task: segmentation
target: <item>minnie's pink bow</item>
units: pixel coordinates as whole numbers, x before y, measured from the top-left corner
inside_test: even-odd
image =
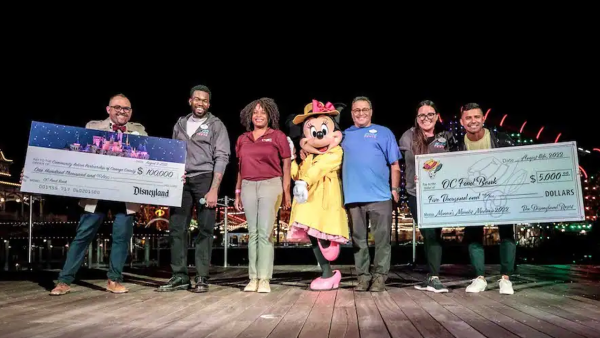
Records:
[[[335,108],[332,103],[328,102],[324,105],[323,104],[323,103],[316,101],[318,100],[313,100],[313,112],[327,112],[335,110]]]

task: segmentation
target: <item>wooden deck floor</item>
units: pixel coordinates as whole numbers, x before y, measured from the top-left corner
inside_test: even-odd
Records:
[[[114,295],[103,291],[105,280],[102,272],[86,273],[70,294],[59,297],[48,296],[52,281],[42,276],[56,277],[55,272],[0,281],[0,337],[280,337],[544,337],[600,337],[600,268],[585,266],[519,266],[519,275],[513,279],[515,295],[501,296],[497,287],[498,271],[496,266],[488,266],[488,290],[480,294],[466,294],[464,288],[470,283],[470,271],[467,266],[445,265],[442,269],[443,282],[452,290],[448,294],[439,294],[417,291],[412,287],[425,276],[422,271],[396,266],[388,281],[388,291],[380,293],[353,292],[353,267],[343,266],[343,287],[337,291],[313,292],[307,290],[309,282],[319,274],[316,266],[276,266],[271,294],[245,293],[241,291],[247,280],[245,267],[214,268],[210,293],[198,294],[182,291],[171,293],[156,293],[154,287],[169,279],[166,272],[134,271],[127,273],[126,285],[132,290],[128,294]]]

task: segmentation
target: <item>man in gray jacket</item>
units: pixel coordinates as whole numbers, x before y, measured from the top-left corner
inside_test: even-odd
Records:
[[[222,121],[207,110],[210,106],[211,92],[206,86],[200,85],[192,88],[189,101],[192,113],[179,119],[174,127],[173,139],[187,142],[186,175],[186,181],[184,185],[181,207],[172,208],[169,221],[172,277],[166,284],[159,287],[157,291],[165,291],[188,290],[191,286],[187,265],[188,242],[186,239],[187,229],[192,218],[192,211],[195,203],[197,207],[197,217],[199,233],[195,241],[195,264],[197,272],[193,292],[208,292],[209,267],[211,258],[218,192],[221,181],[230,156],[230,143],[227,131]]]

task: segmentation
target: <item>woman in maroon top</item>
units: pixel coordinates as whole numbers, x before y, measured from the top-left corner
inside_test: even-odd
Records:
[[[244,291],[253,292],[270,292],[269,281],[272,277],[274,256],[274,249],[272,241],[272,233],[278,210],[282,204],[285,209],[289,209],[291,204],[290,183],[291,150],[285,134],[279,130],[279,114],[278,107],[271,98],[261,98],[250,103],[241,112],[240,116],[242,125],[246,126],[247,132],[239,136],[236,143],[236,155],[238,159],[238,170],[235,199],[235,208],[239,211],[244,210],[247,221],[249,236],[248,251],[250,283],[246,287]]]

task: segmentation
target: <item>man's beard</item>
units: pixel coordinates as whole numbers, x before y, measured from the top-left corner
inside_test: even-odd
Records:
[[[193,110],[193,115],[199,118],[201,118],[205,116],[207,112],[207,109],[203,107],[201,107],[199,108],[202,108],[202,113],[199,113],[197,110],[199,107],[195,107]]]

